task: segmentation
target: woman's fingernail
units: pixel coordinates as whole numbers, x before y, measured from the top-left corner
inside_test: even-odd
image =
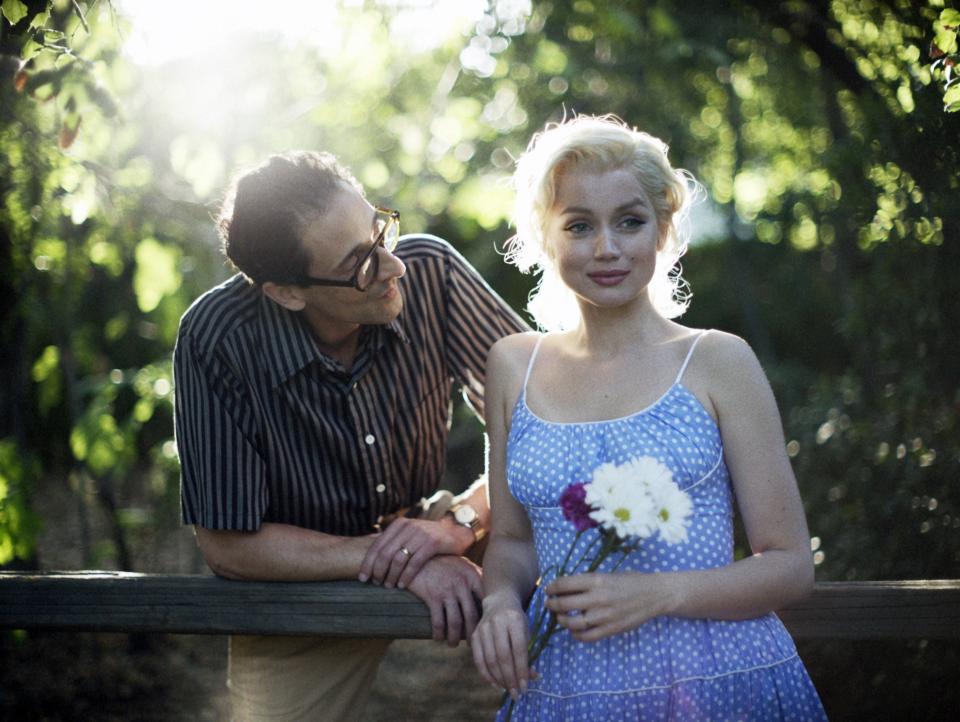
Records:
[[[361,573],[358,577],[359,581],[364,583],[368,581],[369,577],[367,574]]]

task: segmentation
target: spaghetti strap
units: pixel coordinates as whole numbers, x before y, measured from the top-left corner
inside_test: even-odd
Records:
[[[675,380],[674,385],[679,384],[682,377],[692,357],[694,350],[699,342],[708,332],[708,330],[701,330],[692,343],[691,346]]]
[[[522,389],[522,397],[525,398],[528,381],[530,377],[533,366],[541,344],[546,334],[540,334],[537,340],[533,351],[528,362],[528,363]]]

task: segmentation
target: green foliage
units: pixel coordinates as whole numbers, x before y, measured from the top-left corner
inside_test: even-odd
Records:
[[[534,281],[503,265],[497,251],[510,234],[507,176],[534,131],[567,113],[614,113],[670,142],[672,160],[704,181],[710,199],[694,217],[695,241],[684,265],[695,296],[688,323],[738,332],[760,352],[781,403],[790,452],[806,502],[820,579],[956,577],[960,571],[960,494],[954,482],[960,460],[957,306],[960,293],[958,154],[957,10],[902,0],[765,2],[534,2],[531,14],[506,14],[510,3],[494,3],[472,27],[419,49],[401,32],[404,4],[349,4],[320,44],[278,39],[265,30],[246,38],[213,27],[192,54],[157,64],[134,64],[120,51],[128,26],[108,2],[28,3],[4,0],[0,43],[11,81],[0,83],[0,282],[11,307],[0,319],[5,355],[0,436],[25,459],[43,459],[43,471],[123,496],[128,478],[144,478],[157,508],[140,511],[119,503],[113,517],[124,534],[175,516],[177,463],[172,434],[169,360],[179,317],[194,298],[227,275],[210,219],[231,173],[273,152],[299,147],[330,149],[356,172],[372,199],[403,209],[403,231],[427,230],[451,239],[514,306],[521,308]],[[38,465],[5,468],[0,523],[0,547],[30,553],[29,498]],[[451,485],[461,486],[479,471],[480,439],[459,409],[450,458]],[[88,558],[105,564],[121,555],[120,535],[90,548]],[[917,680],[925,654],[919,644],[904,653],[903,674]],[[853,688],[872,694],[875,679],[847,669]]]
[[[10,25],[16,25],[30,13],[27,7],[21,0],[3,0],[0,10],[2,10],[3,17],[8,21]]]
[[[958,47],[958,31],[960,31],[960,10],[950,8],[942,10],[933,26],[934,37],[930,50],[930,56],[933,60],[932,71],[935,78],[942,82],[944,90],[943,101],[946,112],[957,112],[960,108],[960,77],[958,77],[958,63],[960,63],[960,47]]]
[[[146,314],[158,307],[163,298],[177,291],[181,285],[182,278],[178,268],[180,254],[178,250],[162,244],[153,238],[146,238],[138,243],[135,250],[136,269],[134,279],[134,288],[139,309]]]
[[[38,521],[30,510],[29,495],[31,486],[39,476],[39,465],[30,453],[20,448],[12,438],[0,439],[0,566],[6,565],[15,560],[30,561],[34,553],[34,536]]]

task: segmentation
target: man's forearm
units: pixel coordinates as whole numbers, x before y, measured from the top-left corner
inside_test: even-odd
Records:
[[[356,578],[367,550],[374,540],[374,536],[346,537],[330,535],[286,524],[264,523],[257,532],[218,530],[196,527],[198,543],[205,560],[216,575],[239,580],[282,581],[314,581]]]

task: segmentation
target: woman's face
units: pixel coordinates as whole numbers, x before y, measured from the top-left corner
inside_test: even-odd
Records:
[[[575,165],[561,171],[556,179],[556,198],[545,219],[545,239],[548,253],[564,283],[585,303],[600,307],[615,307],[647,300],[646,291],[655,269],[660,237],[657,220],[650,199],[632,172],[627,169],[600,170]]]

